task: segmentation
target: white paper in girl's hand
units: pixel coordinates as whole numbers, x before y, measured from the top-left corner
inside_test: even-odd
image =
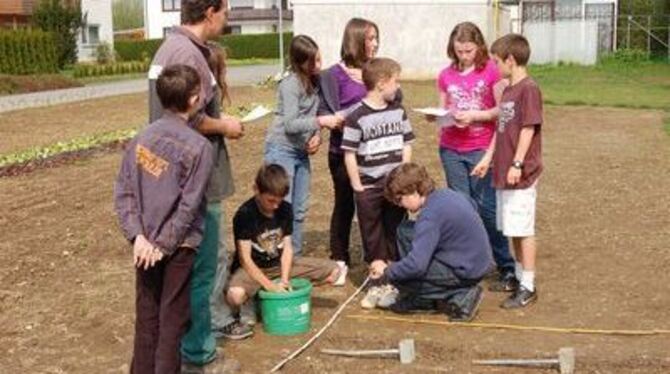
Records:
[[[449,110],[447,109],[435,107],[427,107],[425,108],[414,108],[413,110],[416,112],[436,117],[436,124],[441,127],[447,127],[455,125],[455,122]]]
[[[259,119],[271,113],[272,113],[272,111],[265,107],[261,105],[259,105],[252,110],[245,116],[241,119],[241,123],[246,123],[254,121]]]

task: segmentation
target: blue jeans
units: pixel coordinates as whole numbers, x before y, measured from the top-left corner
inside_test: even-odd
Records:
[[[302,230],[305,217],[308,209],[309,191],[311,174],[311,170],[309,156],[305,150],[293,148],[285,145],[270,143],[266,143],[265,152],[265,162],[277,164],[281,166],[285,169],[289,176],[290,190],[285,200],[292,204],[293,218],[292,247],[293,246],[294,255],[299,256],[302,252],[302,238],[303,234]]]
[[[471,198],[475,203],[488,235],[493,254],[498,270],[502,273],[514,271],[514,260],[510,253],[508,240],[496,227],[496,194],[491,179],[492,174],[490,170],[484,178],[469,175],[484,155],[485,151],[474,151],[462,153],[455,152],[444,148],[440,148],[440,156],[448,183],[449,188],[462,193]]]

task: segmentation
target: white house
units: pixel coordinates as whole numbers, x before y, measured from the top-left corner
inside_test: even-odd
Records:
[[[380,28],[380,46],[379,55],[394,58],[403,66],[403,78],[434,78],[438,71],[449,63],[446,53],[446,48],[450,32],[456,24],[465,21],[472,21],[480,27],[487,41],[492,41],[498,36],[508,33],[510,29],[509,13],[506,8],[495,9],[490,0],[293,0],[294,24],[294,34],[306,34],[312,36],[319,45],[325,64],[329,65],[339,60],[340,43],[345,24],[351,17],[361,17],[374,21]]]
[[[277,32],[279,28],[279,12],[278,5],[280,0],[229,0],[229,15],[226,33],[248,34]],[[144,15],[145,38],[150,39],[162,38],[168,29],[180,23],[181,0],[145,0]],[[287,31],[292,30],[292,14],[291,7],[287,0],[281,0],[282,6],[282,30]]]
[[[108,43],[112,50],[114,39],[113,35],[112,12],[111,0],[81,0],[81,10],[85,22],[82,26],[78,40],[78,61],[90,61],[96,58],[95,52],[98,45],[103,42]]]

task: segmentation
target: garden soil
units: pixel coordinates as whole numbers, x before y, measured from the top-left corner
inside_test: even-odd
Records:
[[[667,333],[638,336],[598,335],[454,326],[439,326],[380,320],[362,320],[352,316],[392,316],[386,311],[361,311],[356,301],[346,309],[341,318],[311,347],[283,368],[285,373],[475,373],[548,372],[539,370],[499,369],[471,365],[472,359],[551,357],[564,345],[576,348],[578,373],[670,373],[670,291],[670,196],[666,190],[670,183],[670,139],[662,130],[662,112],[588,107],[547,107],[543,133],[546,170],[539,183],[538,220],[538,302],[525,310],[507,311],[497,307],[505,295],[487,292],[475,322],[565,328],[636,330],[664,329]],[[134,276],[130,248],[119,232],[113,210],[112,189],[121,155],[116,149],[0,180],[0,373],[127,373],[132,351],[134,314]],[[291,338],[265,335],[260,324],[251,340],[222,343],[226,356],[240,361],[243,373],[265,373],[320,328],[364,278],[358,230],[354,230],[352,241],[355,261],[350,282],[343,288],[316,288],[313,295],[313,317],[311,333]],[[332,192],[324,147],[312,160],[313,180],[305,238],[306,255],[327,257],[329,216],[332,205]],[[244,139],[230,143],[237,193],[224,203],[228,225],[236,207],[251,195],[252,178],[261,160],[266,122],[248,125]],[[394,348],[403,337],[416,340],[417,361],[410,365],[401,365],[398,360],[341,358],[319,354],[321,348]],[[412,115],[417,137],[413,159],[427,165],[434,178],[444,184],[432,125]],[[138,97],[131,95],[112,101],[117,108],[137,105]],[[48,118],[41,119],[45,132],[57,137],[59,132],[48,126]],[[409,317],[446,322],[443,315]],[[408,107],[430,104],[408,101]],[[13,147],[3,143],[3,152]],[[421,89],[431,92],[428,84]]]

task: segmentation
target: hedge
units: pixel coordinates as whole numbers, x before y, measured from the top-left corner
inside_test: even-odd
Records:
[[[58,71],[58,57],[55,45],[53,34],[37,30],[26,29],[16,30],[0,30],[0,73],[20,75],[42,73],[52,73]]]
[[[236,59],[261,58],[278,58],[278,34],[274,33],[268,34],[233,34],[225,35],[219,38],[217,42],[227,48],[229,58]],[[162,39],[151,39],[138,41],[128,40],[115,40],[114,48],[120,61],[131,61],[150,60],[154,55],[162,43]],[[283,33],[285,53],[288,51],[289,44],[292,37],[292,33]]]
[[[101,76],[137,73],[147,72],[149,69],[149,61],[128,61],[126,62],[122,62],[103,64],[79,64],[75,65],[73,75],[76,78],[81,78]]]

